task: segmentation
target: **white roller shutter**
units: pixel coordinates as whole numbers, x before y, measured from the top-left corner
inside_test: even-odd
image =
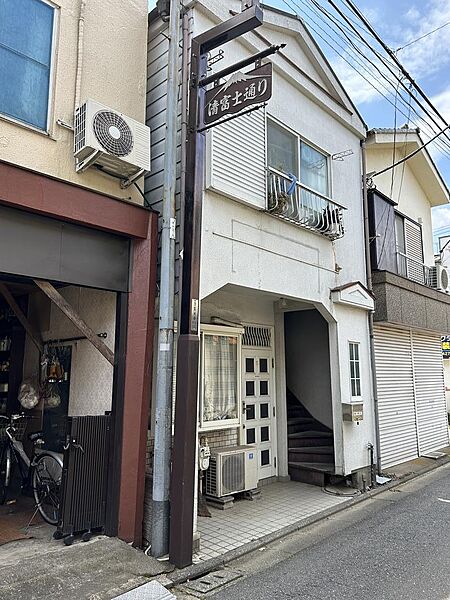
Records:
[[[375,358],[378,395],[379,424],[380,428],[381,462],[383,468],[416,458],[418,454],[413,373],[413,365],[411,351],[410,331],[380,326],[375,326],[374,331]]]
[[[260,109],[216,126],[210,130],[209,143],[210,155],[207,186],[230,197],[260,209],[266,209],[266,122],[264,109]]]
[[[447,446],[449,442],[443,366],[441,340],[440,335],[412,331],[417,413],[419,448],[419,454]]]

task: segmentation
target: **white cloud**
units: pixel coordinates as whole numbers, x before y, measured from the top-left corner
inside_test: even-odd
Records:
[[[405,13],[395,15],[391,12],[382,15],[379,10],[369,9],[364,11],[369,20],[375,27],[389,46],[394,49],[405,45],[450,21],[450,0],[427,0],[420,5],[420,9],[414,6]],[[450,25],[436,32],[398,52],[398,56],[401,62],[416,80],[425,80],[436,76],[441,69],[450,68],[450,45],[448,41],[450,34]],[[349,94],[356,103],[372,102],[381,98],[378,92],[339,57],[333,62],[333,66]],[[377,78],[371,78],[360,66],[356,68],[361,71],[378,86]],[[378,60],[367,50],[368,56],[379,64]],[[386,95],[386,91],[381,86],[380,91]],[[366,66],[371,67],[366,61]],[[393,75],[388,75],[391,80]]]
[[[440,206],[442,207],[437,207],[432,210],[432,214],[433,228],[435,230],[439,228],[446,227],[450,227],[450,206]]]

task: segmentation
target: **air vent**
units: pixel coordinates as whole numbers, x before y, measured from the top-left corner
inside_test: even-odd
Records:
[[[74,145],[74,149],[75,153],[79,152],[85,145],[86,131],[86,104],[84,104],[75,112],[75,121],[74,128],[75,134]]]
[[[260,347],[271,348],[271,329],[266,327],[256,326],[245,326],[244,331],[242,342],[243,346]]]
[[[93,128],[95,136],[102,147],[109,153],[115,156],[121,157],[129,155],[133,148],[133,137],[131,129],[123,118],[116,113],[109,111],[100,111],[94,116],[93,123]]]
[[[235,491],[236,490],[242,490],[245,488],[244,467],[245,453],[241,453],[239,454],[234,454],[224,457],[222,467],[222,489],[224,494],[226,495]]]

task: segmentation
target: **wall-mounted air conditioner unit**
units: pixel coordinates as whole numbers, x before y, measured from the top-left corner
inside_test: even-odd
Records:
[[[76,110],[74,120],[74,152],[77,172],[81,172],[93,165],[98,165],[106,172],[124,179],[134,179],[145,172],[150,170],[150,129],[145,125],[93,100],[89,99]]]
[[[258,479],[257,468],[257,454],[256,449],[248,446],[235,446],[212,449],[209,468],[206,472],[206,494],[213,497],[222,497],[257,488]]]
[[[436,263],[436,265],[430,269],[430,286],[438,290],[443,292],[450,293],[450,284],[448,272],[446,268],[442,265],[440,263]]]

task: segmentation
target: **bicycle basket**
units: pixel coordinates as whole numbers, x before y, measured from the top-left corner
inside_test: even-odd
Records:
[[[15,439],[19,441],[23,441],[25,434],[27,426],[27,419],[22,419],[24,420],[19,420],[15,421],[13,426],[14,430],[14,435]],[[6,428],[11,427],[11,423],[5,421],[5,423],[0,423],[0,443],[7,441],[8,438],[6,432]]]

